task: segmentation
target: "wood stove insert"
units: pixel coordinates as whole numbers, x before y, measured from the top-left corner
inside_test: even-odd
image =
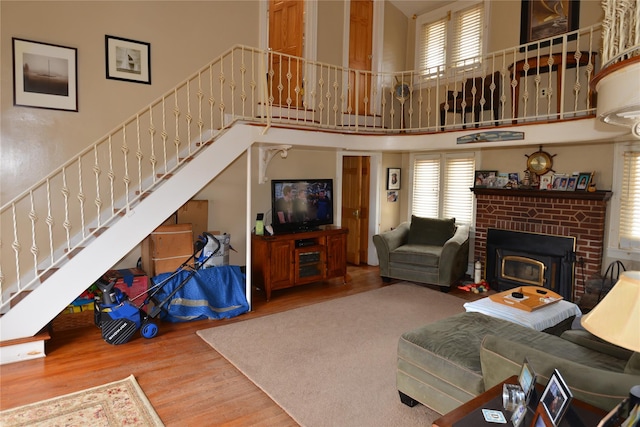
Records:
[[[490,228],[487,230],[486,279],[492,288],[500,292],[521,286],[541,286],[560,294],[566,301],[574,301],[574,271],[576,238],[570,237],[513,231]]]

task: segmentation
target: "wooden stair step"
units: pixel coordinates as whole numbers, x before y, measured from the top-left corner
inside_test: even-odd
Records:
[[[0,341],[0,347],[6,347],[21,344],[32,342],[41,341],[46,341],[51,339],[51,335],[48,330],[48,328],[45,328],[37,334],[32,337],[17,338],[15,339]]]

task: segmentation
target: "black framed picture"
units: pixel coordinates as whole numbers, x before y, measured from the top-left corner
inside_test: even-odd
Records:
[[[386,190],[399,190],[401,182],[401,168],[387,168],[387,181]]]
[[[549,380],[549,381],[542,394],[538,405],[543,407],[545,412],[552,422],[554,426],[558,426],[562,418],[569,406],[573,396],[561,375],[557,369],[555,369]]]
[[[70,111],[78,111],[77,53],[77,49],[63,46],[21,39],[13,37],[13,65],[14,105]]]
[[[587,190],[592,177],[592,173],[590,172],[581,172],[578,176],[575,189],[577,191],[585,191]]]
[[[521,38],[520,43],[525,44],[543,39],[560,35],[572,31],[577,30],[579,26],[579,8],[580,4],[579,0],[522,0],[521,9]]]
[[[106,78],[110,79],[126,81],[147,84],[151,84],[151,62],[150,43],[138,41],[107,35],[106,34],[105,39],[106,65]]]

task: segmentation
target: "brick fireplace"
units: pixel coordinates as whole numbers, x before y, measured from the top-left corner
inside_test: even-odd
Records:
[[[482,263],[484,269],[486,265],[486,253],[487,231],[492,228],[496,229],[571,237],[576,239],[575,252],[576,262],[573,283],[573,300],[578,301],[585,291],[583,282],[592,275],[601,272],[604,243],[604,235],[607,204],[611,196],[610,192],[605,191],[589,192],[576,192],[474,188],[477,204],[474,254]],[[584,265],[580,264],[580,259],[584,260]]]

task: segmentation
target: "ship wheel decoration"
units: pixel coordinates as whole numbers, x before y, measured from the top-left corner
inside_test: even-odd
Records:
[[[553,168],[553,159],[556,155],[552,155],[542,150],[542,146],[540,146],[539,150],[529,155],[525,155],[527,158],[527,170],[534,174],[540,176],[545,174],[550,171],[554,172]]]

